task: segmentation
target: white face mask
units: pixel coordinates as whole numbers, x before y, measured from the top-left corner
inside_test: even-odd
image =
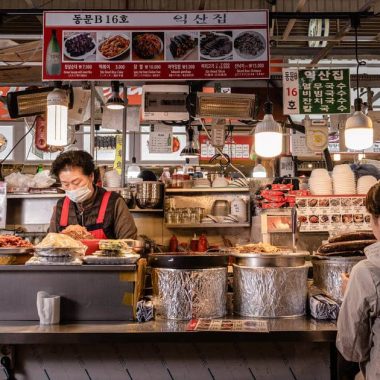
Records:
[[[65,192],[68,198],[72,201],[76,203],[82,203],[90,198],[92,193],[91,188],[90,190],[88,186],[84,186],[74,190],[66,190]]]

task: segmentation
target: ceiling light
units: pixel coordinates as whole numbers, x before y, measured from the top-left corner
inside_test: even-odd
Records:
[[[187,138],[186,145],[183,149],[180,154],[180,156],[185,157],[201,156],[200,155],[200,151],[195,141],[194,140],[194,130],[192,126],[187,126],[186,129]]]
[[[369,148],[373,145],[373,129],[372,120],[361,111],[361,107],[362,101],[359,97],[355,101],[355,110],[354,114],[347,119],[345,127],[345,144],[348,149],[357,150],[361,150]]]
[[[253,178],[265,178],[267,175],[265,167],[261,164],[257,164],[254,168],[252,175]]]
[[[117,110],[124,109],[125,105],[123,100],[120,98],[119,91],[120,84],[119,81],[112,81],[111,84],[112,92],[111,96],[107,101],[106,103],[106,107],[111,110]]]
[[[69,103],[66,91],[60,88],[54,88],[54,90],[49,93],[47,97],[47,144],[53,146],[66,146],[68,143],[68,103]]]
[[[140,168],[136,163],[136,157],[132,157],[132,164],[128,166],[127,171],[127,179],[136,179],[140,173]]]
[[[355,100],[355,113],[347,119],[345,127],[345,144],[348,149],[359,150],[367,149],[373,145],[373,129],[372,120],[362,112],[361,108],[362,104],[359,91],[359,67],[367,63],[364,61],[360,61],[358,57],[358,27],[360,24],[360,19],[358,18],[352,18],[352,25],[355,29],[355,55],[357,63],[356,81],[357,93],[357,97]]]
[[[239,94],[204,93],[198,91],[197,95],[196,110],[196,116],[200,118],[217,118],[221,119],[226,118],[231,118],[245,120],[253,119],[255,108],[255,95]]]
[[[280,124],[275,121],[272,114],[272,102],[267,101],[264,106],[265,110],[265,114],[263,120],[256,125],[255,130],[255,142],[254,140],[256,154],[262,157],[268,158],[272,158],[277,156],[282,153],[282,130]]]

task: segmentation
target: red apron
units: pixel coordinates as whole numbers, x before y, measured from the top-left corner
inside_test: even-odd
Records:
[[[89,233],[96,239],[108,239],[103,228],[104,219],[106,211],[111,194],[112,193],[108,191],[104,193],[101,204],[95,225],[85,226]],[[71,200],[67,197],[65,197],[62,208],[60,219],[60,230],[66,228],[68,225],[69,215],[69,211]]]

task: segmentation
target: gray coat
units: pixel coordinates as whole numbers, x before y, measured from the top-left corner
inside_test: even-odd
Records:
[[[359,362],[362,371],[365,375],[366,379],[380,379],[380,241],[364,249],[367,259],[358,263],[352,270],[338,320],[338,332],[336,344],[338,349],[346,360],[355,362]]]

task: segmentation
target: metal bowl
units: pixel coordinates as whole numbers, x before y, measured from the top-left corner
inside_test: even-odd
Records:
[[[149,208],[153,208],[158,207],[161,203],[162,200],[159,198],[140,197],[139,197],[137,195],[136,200],[137,206],[142,209]]]
[[[305,258],[310,255],[308,251],[302,251],[300,252],[290,253],[285,252],[281,253],[281,252],[273,254],[251,253],[237,253],[231,255],[235,257],[236,265],[248,267],[294,267],[303,266],[305,263]]]

